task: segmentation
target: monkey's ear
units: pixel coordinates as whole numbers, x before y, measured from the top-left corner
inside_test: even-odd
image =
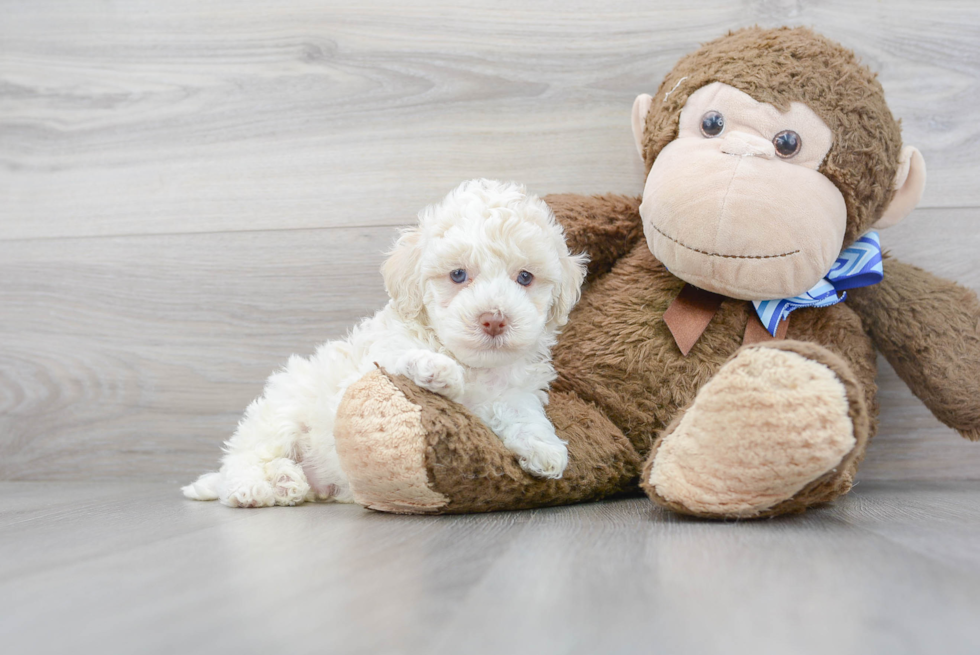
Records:
[[[651,106],[652,98],[649,94],[641,94],[635,99],[632,111],[632,129],[636,147],[641,159],[644,157],[643,146],[643,134],[647,115]]]
[[[925,185],[926,177],[926,169],[923,157],[914,146],[904,146],[899,156],[899,166],[893,185],[895,192],[894,196],[879,220],[874,225],[874,229],[881,229],[893,226],[906,217],[918,204],[921,199]]]

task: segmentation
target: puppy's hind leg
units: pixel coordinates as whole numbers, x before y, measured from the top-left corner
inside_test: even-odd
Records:
[[[292,506],[303,503],[305,500],[314,498],[311,487],[300,464],[290,458],[280,458],[265,464],[265,471],[267,479],[271,481],[275,504],[281,506]]]
[[[250,404],[234,435],[226,444],[226,453],[219,472],[220,480],[215,484],[220,502],[231,507],[260,507],[276,505],[294,505],[304,502],[311,490],[302,468],[296,461],[302,448],[300,441],[305,433],[297,417],[310,402],[306,395],[314,384],[308,360],[294,356],[287,364],[286,369],[271,376],[265,388],[264,395]]]
[[[247,457],[225,457],[225,462],[219,472],[206,474],[196,482],[183,488],[184,496],[197,500],[211,500],[218,499],[224,504],[231,507],[244,507],[293,506],[313,498],[310,486],[300,465],[290,458],[281,457],[265,462],[257,462]]]
[[[222,468],[222,485],[218,490],[218,496],[223,504],[233,507],[247,507],[292,506],[303,503],[312,492],[301,466],[290,458],[280,457],[263,463],[239,461],[230,458]]]
[[[261,398],[250,405],[234,436],[226,444],[227,453],[218,474],[220,478],[215,485],[219,500],[224,504],[233,507],[264,507],[276,505],[292,506],[304,502],[311,490],[301,466],[295,460],[298,447],[296,430],[290,429],[290,422],[276,412],[274,399]]]

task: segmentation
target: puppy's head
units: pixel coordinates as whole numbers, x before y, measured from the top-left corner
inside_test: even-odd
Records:
[[[461,184],[440,203],[422,210],[418,226],[403,232],[382,268],[387,290],[400,316],[430,328],[459,361],[471,367],[497,367],[547,350],[579,297],[585,274],[585,255],[570,255],[560,227],[546,204],[517,184],[475,179]]]

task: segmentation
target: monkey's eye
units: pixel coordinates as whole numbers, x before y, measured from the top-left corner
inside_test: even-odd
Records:
[[[725,122],[722,114],[716,111],[710,111],[702,116],[700,128],[702,134],[706,137],[711,138],[720,135],[724,129]]]
[[[450,276],[451,280],[456,284],[460,284],[466,281],[468,277],[465,269],[458,269],[451,271]]]
[[[798,153],[802,145],[802,140],[796,132],[789,130],[784,130],[776,135],[773,139],[773,144],[775,148],[777,155],[782,158],[790,158]]]
[[[521,271],[517,276],[516,280],[520,285],[525,286],[530,285],[534,278],[532,274],[527,271]]]

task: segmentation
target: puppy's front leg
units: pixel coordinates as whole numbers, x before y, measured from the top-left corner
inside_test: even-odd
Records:
[[[414,349],[406,352],[397,359],[390,372],[407,377],[420,387],[444,396],[454,401],[458,401],[462,397],[465,381],[464,371],[460,364],[448,356],[425,349]]]
[[[526,471],[538,477],[557,479],[561,477],[568,464],[567,444],[557,436],[554,427],[546,415],[541,400],[533,393],[511,395],[493,403],[477,412],[508,449],[518,456],[520,466]]]

